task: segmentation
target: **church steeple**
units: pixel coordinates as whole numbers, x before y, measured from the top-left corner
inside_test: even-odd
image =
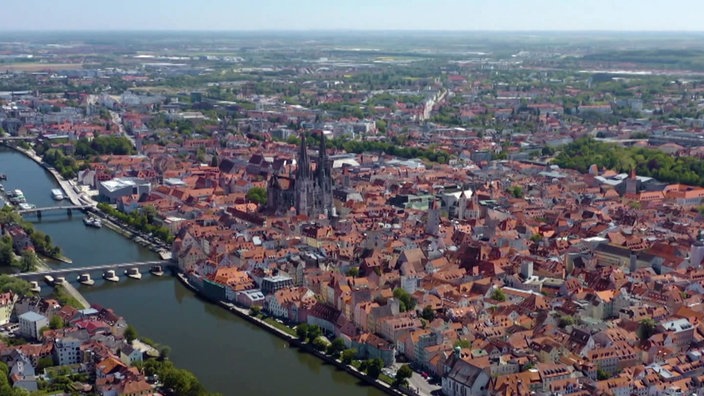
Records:
[[[310,173],[310,162],[307,151],[306,140],[305,134],[301,134],[301,139],[299,151],[297,168],[296,173],[296,179],[300,180],[309,177]]]

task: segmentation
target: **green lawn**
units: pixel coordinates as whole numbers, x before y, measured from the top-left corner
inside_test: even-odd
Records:
[[[290,335],[295,337],[296,336],[296,332],[291,328],[281,323],[277,322],[274,318],[269,317],[265,317],[263,321],[284,332]]]

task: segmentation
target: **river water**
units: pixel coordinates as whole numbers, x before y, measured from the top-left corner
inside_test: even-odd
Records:
[[[137,281],[124,278],[116,284],[96,279],[96,285],[91,287],[75,284],[79,291],[92,303],[112,308],[136,328],[140,335],[172,348],[170,357],[177,366],[191,370],[208,389],[227,395],[361,395],[378,396],[384,393],[360,382],[346,373],[324,363],[312,356],[290,348],[286,342],[220,308],[197,297],[174,278],[169,276],[160,278],[145,274],[142,280]],[[63,211],[44,213],[40,221],[33,214],[27,217],[39,229],[50,235],[66,256],[73,260],[73,264],[49,263],[53,266],[85,266],[114,263],[155,260],[159,258],[156,254],[107,229],[85,228],[80,211],[70,217]],[[5,173],[9,179],[4,184],[6,190],[21,188],[28,202],[40,207],[57,205],[50,195],[50,190],[58,186],[49,173],[22,154],[0,147],[0,173]]]

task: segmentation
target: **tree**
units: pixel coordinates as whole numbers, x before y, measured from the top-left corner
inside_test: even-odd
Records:
[[[30,294],[30,285],[27,281],[4,274],[0,275],[0,292],[6,292],[11,291],[16,294],[21,295],[26,295]]]
[[[374,379],[378,378],[382,371],[384,365],[383,360],[378,358],[374,358],[376,359],[371,359],[366,361],[366,370],[367,375]]]
[[[256,203],[263,205],[267,203],[267,192],[265,188],[259,187],[251,187],[246,194],[247,199]]]
[[[504,292],[500,289],[496,288],[498,289],[495,289],[491,296],[491,298],[497,301],[501,302],[506,301],[506,297]]]
[[[608,379],[609,378],[609,374],[604,370],[602,368],[598,368],[597,371],[597,378],[599,381]]]
[[[394,386],[398,386],[407,385],[408,381],[412,376],[413,372],[408,364],[404,364],[397,370],[394,382]]]
[[[159,359],[162,360],[167,360],[171,352],[171,348],[168,346],[162,346],[159,351]]]
[[[353,361],[357,354],[357,350],[355,349],[345,349],[341,354],[341,359],[342,363],[348,365]]]
[[[302,323],[296,326],[296,332],[297,336],[300,340],[304,340],[307,338],[308,334],[308,326],[306,323]]]
[[[136,330],[132,325],[128,325],[124,333],[124,338],[128,341],[126,342],[130,343],[138,337],[137,331]]]
[[[14,259],[14,254],[13,250],[12,241],[9,236],[7,236],[0,238],[0,266],[12,266]]]
[[[336,356],[345,350],[346,346],[343,339],[339,338],[335,338],[332,342],[327,348],[327,352],[329,355]]]
[[[53,360],[51,356],[47,356],[40,358],[37,362],[37,370],[38,372],[42,372],[45,368],[52,367],[54,364]]]
[[[18,264],[21,271],[24,272],[30,272],[35,271],[39,263],[39,259],[34,251],[28,249],[28,250],[23,251],[20,260]]]
[[[562,328],[564,328],[568,326],[573,326],[575,323],[575,318],[569,315],[564,315],[562,316],[561,316],[558,322],[558,326]]]
[[[357,267],[352,267],[348,269],[347,274],[348,276],[355,277],[359,276],[359,268]]]
[[[644,341],[650,338],[654,334],[656,326],[656,322],[651,318],[646,318],[639,321],[638,335],[641,341]]]
[[[401,288],[396,288],[393,292],[394,297],[400,301],[400,311],[408,311],[414,308],[416,304],[416,300],[405,290]]]
[[[259,315],[261,312],[261,307],[255,305],[250,308],[250,315],[255,317]]]
[[[524,195],[523,188],[520,186],[513,186],[509,188],[508,192],[515,198],[522,198]]]
[[[469,340],[463,339],[458,339],[454,344],[453,346],[455,347],[459,347],[465,349],[465,348],[469,348],[471,347],[471,343]]]
[[[312,344],[315,349],[319,351],[324,351],[328,348],[328,344],[323,337],[318,337],[312,340]]]
[[[58,315],[53,315],[50,320],[49,327],[54,330],[63,328],[64,324],[63,319]]]
[[[431,322],[435,317],[435,313],[431,306],[427,304],[423,309],[421,313],[421,317],[429,322]]]
[[[310,342],[321,336],[322,336],[322,332],[321,328],[317,325],[309,325],[307,329],[307,337],[309,342]]]

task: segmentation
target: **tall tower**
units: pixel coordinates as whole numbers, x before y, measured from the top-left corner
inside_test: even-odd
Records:
[[[298,162],[295,177],[295,205],[296,213],[300,215],[310,215],[310,206],[313,202],[308,198],[312,197],[313,189],[310,166],[310,162],[307,151],[305,134],[302,134],[298,158]]]
[[[427,234],[433,235],[437,236],[439,232],[440,218],[440,203],[438,199],[435,199],[430,205],[427,214],[426,225],[425,230]]]
[[[464,187],[458,199],[458,204],[457,217],[459,220],[463,220],[465,216],[465,212],[467,208],[467,198],[464,192]]]

